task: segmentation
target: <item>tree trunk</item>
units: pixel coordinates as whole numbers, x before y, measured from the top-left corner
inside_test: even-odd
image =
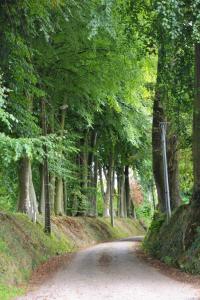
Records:
[[[94,217],[96,217],[98,215],[97,208],[97,188],[98,172],[98,163],[97,156],[95,156],[94,163],[94,175],[92,179],[92,191],[91,206],[91,210],[90,215]]]
[[[32,221],[36,222],[37,218],[38,210],[38,206],[37,199],[34,186],[33,183],[32,176],[32,172],[31,163],[29,160],[29,191],[31,202],[31,217]]]
[[[23,157],[25,158],[21,158],[19,165],[19,197],[18,210],[21,212],[28,214],[29,218],[33,221],[36,222],[38,210],[36,196],[35,191],[32,180],[32,176],[31,163],[28,157]]]
[[[44,178],[44,166],[42,165],[40,165],[40,171],[39,169],[40,173],[40,195],[39,210],[40,214],[44,215],[45,211],[45,193]]]
[[[177,139],[175,135],[173,136],[171,136],[168,140],[168,154],[167,152],[168,158],[168,171],[169,179],[170,195],[171,209],[173,210],[178,207],[181,203],[180,191],[179,180],[179,173],[178,158]]]
[[[152,195],[153,207],[155,213],[156,207],[155,197],[154,190],[154,185],[152,181],[151,186],[151,193]]]
[[[80,162],[81,180],[81,191],[82,195],[81,199],[79,196],[78,201],[78,215],[82,216],[86,216],[89,213],[88,208],[89,208],[88,201],[88,132],[86,132],[84,138],[81,142],[82,146],[82,150],[80,154]]]
[[[50,200],[51,214],[55,214],[55,186],[56,178],[54,174],[50,174],[50,178],[49,193]]]
[[[55,214],[55,188],[56,178],[55,174],[51,173],[49,175],[49,182],[50,180],[49,188],[49,192],[50,204],[51,214]],[[54,133],[55,131],[55,112],[53,106],[50,115],[50,126],[50,133]]]
[[[103,179],[102,168],[100,164],[99,165],[99,176],[101,191],[103,203],[105,202],[105,197],[104,184]]]
[[[97,168],[96,170],[97,164],[97,160],[95,150],[95,148],[97,140],[97,134],[93,129],[91,136],[90,147],[88,155],[88,197],[90,209],[90,211],[89,215],[92,216],[96,216],[97,212],[96,211],[96,200],[97,176]]]
[[[120,209],[121,202],[120,200],[121,196],[121,192],[120,177],[120,173],[118,169],[117,174],[117,196],[118,194],[117,201],[117,214],[118,218],[120,215],[120,211],[121,207]]]
[[[29,212],[30,206],[31,206],[29,194],[29,162],[28,158],[21,158],[20,162],[19,163],[19,197],[18,210],[21,212],[28,214]]]
[[[60,177],[56,179],[56,183],[55,198],[55,214],[61,216],[64,214],[64,203],[63,199],[64,201],[63,195],[64,197],[63,190],[63,179]]]
[[[84,144],[82,156],[82,168],[83,166],[82,173],[83,190],[83,192],[84,196],[85,195],[87,194],[88,182],[88,136],[86,132],[85,141],[84,139]]]
[[[65,181],[63,181],[63,192],[64,206],[64,212],[67,216],[67,211],[68,201],[67,186],[67,182]]]
[[[167,101],[167,91],[165,86],[164,69],[166,63],[165,58],[166,54],[165,52],[164,45],[161,45],[158,54],[157,81],[154,101],[153,110],[153,126],[152,130],[153,166],[153,170],[157,193],[158,199],[158,209],[162,212],[166,212],[165,194],[164,183],[164,172],[163,167],[162,146],[160,124],[161,122],[165,122],[166,120],[164,109]],[[180,205],[181,200],[180,196],[179,181],[178,158],[177,143],[175,135],[169,134],[172,136],[167,136],[167,144],[168,168],[169,188],[170,192],[171,208],[174,209]]]
[[[103,216],[106,217],[110,217],[110,195],[111,189],[110,191],[111,185],[111,177],[112,171],[110,163],[109,162],[107,173],[105,169],[104,172],[106,179],[106,190],[105,197],[104,208],[104,212]]]
[[[120,208],[119,215],[122,219],[123,218],[126,216],[126,212],[125,197],[125,179],[124,168],[122,168],[120,174]]]
[[[193,113],[193,161],[194,167],[193,165],[194,181],[193,203],[194,206],[200,206],[200,45],[199,43],[195,45],[195,95]]]
[[[158,56],[157,79],[156,89],[155,93],[153,109],[153,117],[152,140],[152,146],[153,154],[152,152],[153,160],[153,170],[155,181],[158,197],[158,201],[159,209],[162,213],[166,211],[165,199],[164,180],[163,164],[162,153],[162,146],[161,137],[160,122],[164,122],[165,120],[164,112],[163,107],[163,98],[165,98],[165,93],[164,89],[162,85],[163,81],[162,74],[165,61],[165,52],[163,46],[159,50]]]
[[[115,176],[114,163],[114,159],[112,159],[112,165],[111,180],[110,195],[110,208],[111,224],[113,228],[114,226],[114,201],[113,203],[114,197],[114,190]]]
[[[47,147],[48,146],[44,145],[44,153],[45,153],[43,169],[44,167],[44,185],[45,203],[45,225],[44,230],[47,234],[51,234],[51,213],[50,208],[49,189],[49,179],[48,162],[48,158]],[[46,136],[47,136],[47,132],[46,113],[46,104],[44,99],[42,99],[41,104],[42,121],[43,135]]]
[[[111,180],[110,176],[107,180],[107,186],[105,195],[104,210],[103,216],[106,217],[110,217],[110,183],[111,185],[110,178]]]
[[[129,166],[125,166],[125,193],[126,205],[127,211],[127,215],[129,218],[131,214],[130,199],[130,190],[129,175]]]
[[[54,205],[55,209],[55,214],[60,216],[64,214],[64,200],[63,195],[64,197],[63,188],[63,179],[62,177],[58,177],[55,182],[55,201]],[[67,107],[64,100],[63,106],[60,108],[61,110],[60,129],[61,128],[60,132],[60,136],[63,137],[65,124],[66,110]]]

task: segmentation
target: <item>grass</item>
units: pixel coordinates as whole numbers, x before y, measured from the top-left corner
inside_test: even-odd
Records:
[[[24,294],[24,290],[20,288],[8,286],[2,285],[0,285],[0,300],[9,300],[17,296],[23,295]]]

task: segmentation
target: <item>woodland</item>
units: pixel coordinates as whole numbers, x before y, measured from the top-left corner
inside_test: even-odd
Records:
[[[93,217],[102,216],[110,218],[113,226],[115,217],[145,219],[148,224],[152,221],[144,246],[155,255],[177,264],[177,249],[186,251],[199,236],[200,216],[200,0],[194,0],[81,0],[0,0],[0,129],[0,211],[25,213],[35,223],[41,215],[45,218],[44,229],[46,233],[51,234],[51,216],[84,216]],[[165,194],[161,126],[164,121],[167,125],[167,154],[170,202],[173,217],[168,221]],[[131,181],[137,182],[141,201],[135,200]],[[166,235],[175,243],[162,251]],[[170,247],[174,249],[174,253],[166,254]]]

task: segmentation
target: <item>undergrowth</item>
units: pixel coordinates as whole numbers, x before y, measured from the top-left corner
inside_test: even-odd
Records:
[[[166,221],[164,215],[160,214],[155,215],[149,230],[145,239],[143,245],[144,250],[151,255],[159,259],[167,264],[180,268],[184,271],[189,272],[195,274],[200,274],[200,226],[198,226],[196,222],[195,217],[193,219],[194,212],[189,205],[181,205],[173,214],[169,224],[168,225]]]

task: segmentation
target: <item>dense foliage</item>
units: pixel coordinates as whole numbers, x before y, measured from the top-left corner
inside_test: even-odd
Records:
[[[122,217],[139,217],[147,223],[156,209],[166,215],[166,206],[163,164],[163,149],[160,126],[164,121],[167,125],[167,150],[170,203],[173,212],[181,204],[190,202],[195,205],[199,203],[200,183],[200,152],[199,147],[200,127],[200,92],[199,1],[139,1],[120,0],[98,1],[70,1],[66,0],[48,1],[5,1],[0,4],[1,45],[0,54],[0,150],[1,155],[0,168],[0,208],[4,210],[18,210],[28,214],[32,220],[36,220],[39,213],[45,216],[45,230],[50,232],[50,214],[75,216],[79,215],[95,217],[99,215],[110,216],[112,224],[115,215]],[[137,193],[133,189],[134,185],[138,188]]]
[[[29,214],[34,221],[38,212],[44,214],[46,205],[49,200],[52,215],[103,215],[135,216],[134,203],[130,195],[130,180],[140,180],[145,194],[149,194],[152,182],[150,140],[152,99],[153,95],[152,85],[155,83],[156,55],[148,53],[144,39],[138,37],[138,31],[134,27],[143,16],[139,5],[133,13],[127,14],[130,9],[129,2],[113,1],[33,1],[2,1],[0,5],[1,39],[0,62],[1,82],[0,102],[1,133],[0,138],[1,156],[0,209],[19,210]],[[50,188],[47,195],[46,184]]]

